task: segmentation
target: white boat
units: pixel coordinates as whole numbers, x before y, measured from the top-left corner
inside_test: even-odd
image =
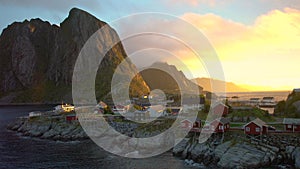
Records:
[[[263,98],[259,104],[259,107],[275,107],[276,105],[276,101],[275,103],[274,97],[263,97]]]
[[[107,108],[108,107],[107,104],[102,101],[100,101],[96,106],[96,108],[103,109]]]
[[[114,114],[123,114],[127,112],[128,110],[128,106],[118,105],[114,106],[113,107],[112,112],[113,110]]]
[[[58,105],[54,107],[55,111],[57,111],[70,112],[75,110],[75,107],[69,104],[61,104],[63,105]]]
[[[40,112],[30,112],[29,115],[30,119],[32,117],[38,117],[42,115],[42,113]]]

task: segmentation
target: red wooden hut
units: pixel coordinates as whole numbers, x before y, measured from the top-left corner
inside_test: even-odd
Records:
[[[75,114],[71,114],[66,116],[66,120],[67,122],[71,122],[79,119],[78,118]]]
[[[284,118],[283,121],[285,131],[296,132],[300,132],[300,119],[292,118]]]
[[[198,117],[193,124],[192,121],[191,121],[187,119],[182,120],[181,123],[181,127],[183,128],[190,129],[199,130],[201,127],[201,121]]]
[[[222,103],[218,103],[214,105],[212,109],[212,112],[215,114],[222,114],[222,116],[224,116],[228,114],[229,112],[229,107]]]
[[[210,123],[210,129],[214,130],[214,132],[218,133],[222,133],[227,131],[228,129],[229,131],[230,125],[230,120],[227,118],[222,117],[217,119],[216,119],[211,122]]]
[[[193,125],[193,128],[197,129],[201,128],[202,125],[201,120],[200,118],[196,118],[196,119]]]
[[[193,125],[191,124],[193,124],[192,121],[188,120],[189,119],[185,119],[181,121],[181,126],[182,128],[191,129]]]
[[[245,125],[244,125],[243,129],[244,127],[244,133],[250,135],[259,135],[268,133],[268,126],[265,122],[258,118],[256,118],[256,119],[250,122]]]

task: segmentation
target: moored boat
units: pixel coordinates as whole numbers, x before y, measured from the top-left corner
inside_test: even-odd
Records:
[[[276,105],[276,101],[275,103],[274,97],[263,97],[263,98],[259,104],[259,107],[275,107]]]

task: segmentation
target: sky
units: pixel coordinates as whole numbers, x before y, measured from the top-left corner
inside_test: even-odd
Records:
[[[194,26],[205,35],[215,50],[218,56],[222,66],[226,81],[248,85],[247,87],[258,90],[291,90],[300,86],[300,44],[300,0],[294,0],[195,0],[129,0],[125,1],[113,0],[108,1],[100,0],[17,0],[0,0],[0,29],[2,30],[15,21],[24,21],[25,19],[38,18],[49,21],[51,23],[59,25],[68,15],[69,10],[73,7],[82,9],[92,14],[103,21],[110,23],[122,17],[142,12],[159,12],[177,17],[184,20]],[[173,55],[178,55],[180,60],[187,66],[191,74],[186,73],[185,67],[179,67],[189,78],[193,78],[203,76],[209,76],[201,64],[194,60],[191,52],[177,47],[175,45],[168,48]],[[147,25],[157,25],[157,21],[149,19],[143,22]],[[164,56],[168,56],[168,51],[161,50],[155,53]],[[176,61],[166,58],[162,59],[171,63]],[[145,56],[152,52],[139,52]],[[169,26],[161,25],[164,29]],[[189,30],[180,30],[187,32]],[[116,28],[118,32],[120,28]]]

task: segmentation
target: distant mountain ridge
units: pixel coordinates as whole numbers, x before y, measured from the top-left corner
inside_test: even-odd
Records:
[[[140,73],[148,85],[151,90],[158,89],[164,90],[167,93],[172,93],[170,94],[179,93],[182,91],[187,94],[193,94],[202,93],[203,89],[202,87],[194,83],[188,79],[186,77],[183,72],[179,70],[173,65],[169,65],[168,63],[160,62],[156,62],[150,66],[142,71]]]
[[[97,52],[103,53],[105,48],[114,41],[118,40],[119,38],[115,30],[110,27],[104,22],[99,20],[90,14],[74,7],[69,13],[69,16],[58,26],[52,25],[48,22],[37,19],[21,22],[15,22],[4,29],[0,37],[0,97],[2,102],[22,102],[41,103],[66,101],[71,102],[72,98],[71,92],[72,76],[75,62],[81,49],[90,36],[94,34],[99,29],[107,25],[107,29],[105,33],[98,33],[99,38]],[[127,56],[121,43],[118,43],[106,54],[101,64],[97,74],[95,86],[97,99],[101,99],[108,96],[110,92],[111,79],[115,69]],[[133,95],[139,95],[149,92],[149,88],[138,73],[132,84],[135,90],[131,90]],[[137,72],[135,67],[129,60],[122,68],[124,75]]]
[[[231,82],[227,82],[219,80],[207,78],[194,78],[196,79],[192,79],[192,81],[199,85],[203,87],[203,90],[212,92],[212,88],[211,86],[212,82],[215,86],[217,86],[217,91],[213,91],[216,92],[221,92],[218,88],[219,87],[225,86],[225,91],[228,92],[248,92],[251,90],[242,87],[236,84]]]

